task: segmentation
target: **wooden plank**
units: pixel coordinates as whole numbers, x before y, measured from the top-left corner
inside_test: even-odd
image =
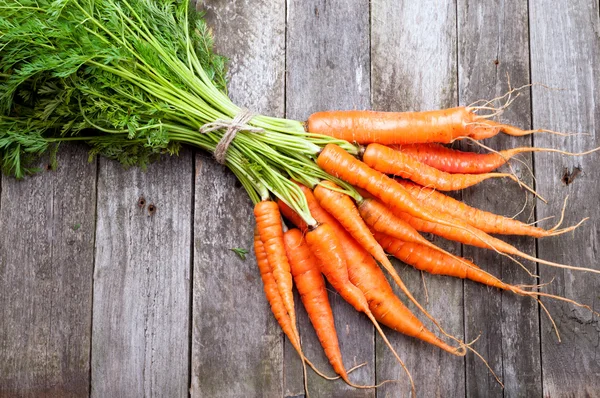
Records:
[[[431,0],[420,2],[401,2],[389,0],[372,0],[371,40],[373,107],[378,110],[395,111],[422,110],[455,106],[457,102],[456,81],[457,71],[456,58],[456,4],[450,0]],[[388,336],[411,372],[415,382],[418,396],[459,396],[465,394],[464,361],[425,343],[388,331]],[[427,275],[425,279],[431,300],[427,304],[420,273],[409,267],[399,267],[400,275],[414,295],[434,317],[438,318],[446,331],[462,339],[463,333],[463,290],[461,281]],[[378,337],[377,344],[377,382],[387,379],[405,378],[393,357]],[[385,396],[409,396],[409,386],[406,382],[399,388],[394,384],[385,385],[377,391]],[[445,245],[446,249],[459,253],[460,245]],[[408,306],[421,319],[427,319],[412,305]],[[425,322],[427,327],[439,334],[431,322]],[[406,303],[405,296],[397,290],[397,294]]]
[[[98,181],[98,198],[93,313],[92,357],[92,397],[123,396],[162,396],[179,397],[188,395],[188,378],[189,338],[191,242],[192,162],[190,151],[184,150],[179,157],[165,158],[149,166],[146,172],[136,168],[125,170],[117,162],[101,159]]]
[[[563,90],[551,90],[538,86],[533,88],[533,125],[561,131],[586,133],[592,136],[559,137],[550,135],[535,135],[534,141],[537,147],[553,147],[575,152],[600,145],[597,129],[600,118],[600,71],[597,66],[600,61],[600,41],[597,34],[600,30],[598,1],[589,0],[557,1],[543,0],[530,0],[532,81],[543,83]],[[563,198],[568,194],[570,203],[565,214],[565,224],[572,224],[587,215],[592,218],[573,234],[539,241],[539,256],[545,259],[599,269],[598,247],[600,240],[598,233],[600,181],[597,177],[598,156],[570,157],[540,153],[535,156],[536,176],[541,194],[552,200],[548,206],[538,206],[537,213],[538,219],[559,214]],[[564,393],[573,396],[600,396],[600,364],[598,357],[599,323],[587,310],[547,301],[547,305],[559,327],[563,343],[558,344],[548,321],[542,316],[542,349],[543,391],[545,396],[559,396]],[[598,308],[598,276],[555,269],[541,265],[540,274],[543,281],[554,280],[551,286],[547,288],[549,292],[570,297]],[[580,173],[568,185],[563,182],[566,172],[570,173],[578,169]]]
[[[208,154],[200,153],[196,156],[195,187],[192,357],[192,397],[226,396],[231,397],[252,396],[283,397],[283,334],[272,313],[266,299],[252,248],[254,223],[252,203],[231,172],[211,159]],[[225,2],[213,0],[203,2],[209,24],[215,33],[217,51],[230,58],[229,91],[233,102],[258,112],[283,117],[284,107],[285,34],[285,1]],[[250,251],[245,260],[239,259],[230,248],[244,248]]]
[[[538,307],[536,301],[469,282],[465,285],[465,310],[466,340],[470,341],[482,335],[473,348],[481,353],[504,382],[504,391],[478,357],[467,356],[467,394],[473,396],[542,396]],[[514,0],[492,0],[480,1],[458,0],[459,47],[459,97],[461,105],[468,105],[480,99],[490,99],[504,95],[509,90],[507,77],[515,88],[529,83],[528,4]],[[511,217],[520,212],[518,220],[532,222],[534,200],[529,199],[524,209],[527,195],[517,184],[505,179],[494,179],[462,192],[462,199],[472,206]],[[514,262],[491,251],[465,246],[462,254],[507,283],[520,284],[537,283]],[[500,120],[528,129],[531,124],[529,87],[518,93],[520,97],[501,115]],[[484,143],[498,150],[508,148],[531,145],[531,137],[513,137],[501,134]],[[532,186],[533,180],[529,170],[532,166],[531,155],[519,157],[526,163],[511,161],[512,167],[517,176],[525,183]],[[535,239],[507,236],[501,238],[524,252],[535,256]],[[472,151],[485,151],[468,142],[464,147]],[[506,165],[501,171],[512,172]],[[535,270],[534,266],[529,263],[529,268]],[[505,102],[498,101],[496,107]]]
[[[0,199],[0,397],[80,397],[89,395],[89,360],[92,302],[91,298],[94,250],[96,163],[88,164],[84,147],[71,145],[62,147],[58,157],[59,166],[56,171],[44,172],[20,181],[3,176]]]
[[[287,42],[286,117],[305,120],[312,112],[328,109],[366,109],[370,107],[369,32],[369,2],[365,0],[351,0],[333,3],[323,0],[290,0],[288,4]],[[364,315],[359,314],[336,294],[329,294],[345,366],[349,368],[368,360],[368,365],[352,373],[350,377],[353,382],[364,385],[374,383],[374,349],[373,328]],[[355,390],[339,380],[334,382],[324,380],[309,371],[308,385],[309,391],[313,396],[335,396],[356,397],[375,396],[374,390]],[[299,327],[305,353],[318,367],[331,373],[331,369],[303,308],[299,312]],[[298,373],[290,374],[286,372],[286,392],[296,396],[302,393],[301,377]],[[286,350],[286,367],[290,358],[297,358],[291,350]],[[303,307],[298,300],[297,307]]]

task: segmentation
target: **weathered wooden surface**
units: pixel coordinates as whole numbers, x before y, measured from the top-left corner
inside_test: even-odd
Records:
[[[251,202],[240,185],[226,168],[217,164],[206,153],[198,153],[196,157],[195,182],[192,359],[192,397],[235,396],[283,396],[283,336],[264,295],[252,248],[254,223]],[[215,32],[217,49],[231,58],[229,93],[235,102],[259,112],[277,116],[284,116],[285,29],[285,3],[274,4],[268,1],[252,2],[234,2],[208,1],[204,3],[208,19]],[[250,251],[245,262],[232,253],[231,248],[246,248]]]
[[[533,86],[533,126],[537,128],[550,126],[561,131],[592,134],[565,138],[540,135],[533,138],[535,145],[556,147],[575,152],[600,145],[597,132],[600,115],[600,69],[599,10],[597,1],[548,1],[532,0],[530,4],[531,58],[532,80],[561,90],[552,90],[538,86]],[[569,194],[570,203],[565,216],[565,224],[575,223],[582,215],[590,216],[591,220],[574,233],[550,240],[539,240],[538,255],[545,259],[599,269],[598,255],[600,210],[597,203],[600,193],[600,181],[598,174],[598,156],[568,158],[549,154],[536,154],[535,159],[538,188],[541,194],[555,199],[547,206],[537,206],[537,218],[556,216],[560,211],[560,200]],[[563,342],[558,344],[547,319],[542,316],[541,339],[543,390],[545,396],[559,396],[567,392],[575,396],[600,396],[600,362],[598,358],[598,345],[600,334],[598,319],[585,310],[548,301],[548,308],[555,317]],[[543,281],[555,279],[548,292],[576,298],[598,310],[599,288],[598,278],[575,272],[544,267],[539,270]],[[567,185],[563,182],[564,176],[578,167],[582,172]]]
[[[349,109],[366,109],[370,108],[369,37],[369,3],[365,0],[352,0],[333,4],[323,0],[311,2],[296,0],[288,2],[288,20],[286,62],[287,77],[286,84],[286,117],[304,121],[312,112],[326,108]],[[330,299],[345,367],[349,368],[364,362],[368,364],[352,373],[349,379],[360,385],[373,385],[375,381],[374,347],[373,328],[370,322],[330,289]],[[374,391],[351,388],[340,380],[333,382],[326,381],[311,371],[308,376],[310,393],[316,396],[373,397]],[[319,369],[331,369],[306,314],[303,309],[299,314],[299,326],[303,347],[308,358],[315,362]],[[297,383],[302,379],[300,374],[286,374],[285,384],[294,383],[294,390],[286,385],[286,394],[297,395],[303,392],[303,386]],[[292,350],[286,350],[286,357],[298,357]]]
[[[452,1],[399,2],[391,0],[377,0],[372,3],[372,71],[373,107],[378,110],[424,110],[456,106],[457,102],[456,71],[456,7]],[[412,373],[419,396],[464,396],[464,359],[453,356],[434,347],[388,330],[389,337]],[[454,309],[462,309],[463,295],[462,281],[430,275],[423,275],[429,295],[427,304],[423,282],[420,272],[399,263],[398,271],[412,293],[433,317],[438,319],[447,332],[461,339],[463,335],[463,311]],[[377,344],[377,364],[378,382],[388,379],[404,378],[393,356],[379,338]],[[393,384],[386,385],[379,390],[385,396],[401,397],[408,396],[410,389],[405,381],[400,388]],[[460,245],[444,244],[440,238],[437,243],[458,254]],[[431,331],[440,336],[439,330],[430,322],[423,322]],[[422,320],[426,319],[413,304],[408,307]],[[403,293],[394,289],[404,302],[409,302]]]
[[[467,356],[467,393],[471,396],[542,396],[539,339],[538,307],[535,300],[496,290],[471,282],[465,282],[465,326],[466,340],[471,341],[481,335],[474,347],[488,360],[490,365],[503,380],[505,386],[504,391],[479,359],[471,355]],[[513,87],[520,87],[529,83],[528,16],[526,3],[512,0],[490,0],[482,1],[460,0],[458,9],[459,61],[459,101],[461,105],[468,105],[478,100],[500,97],[508,91],[508,77]],[[463,191],[462,198],[467,204],[511,217],[519,213],[518,219],[527,222],[532,213],[534,201],[515,183],[507,179],[493,179],[473,188]],[[482,265],[490,273],[509,283],[536,283],[519,265],[507,258],[492,252],[464,246],[463,255]],[[529,87],[514,93],[520,96],[501,116],[500,120],[528,129],[531,123]],[[531,137],[512,137],[502,134],[485,142],[496,149],[531,145]],[[518,157],[527,164],[511,161],[512,169],[523,182],[532,186],[533,180],[528,168],[532,166],[530,155]],[[510,236],[502,238],[527,253],[535,256],[535,239]],[[473,151],[479,150],[475,144],[462,145]],[[528,261],[524,264],[533,271],[536,267]],[[492,105],[500,106],[506,103],[506,98]],[[506,165],[503,170],[512,172]]]
[[[64,146],[59,170],[19,181],[4,177],[0,186],[0,397],[117,396],[301,396],[305,394],[300,360],[282,334],[267,305],[251,251],[244,262],[228,249],[252,247],[252,205],[231,174],[205,154],[185,150],[180,158],[161,161],[144,173],[104,160],[89,165],[81,148]],[[507,89],[507,72],[514,87],[537,81],[561,90],[534,86],[525,90],[501,119],[523,127],[547,127],[563,131],[593,134],[568,138],[544,135],[517,139],[501,137],[486,142],[496,148],[523,145],[550,146],[578,152],[600,145],[594,133],[600,116],[599,99],[600,21],[597,1],[506,0],[348,1],[210,1],[201,4],[216,35],[218,49],[231,59],[229,93],[237,103],[268,114],[304,119],[313,111],[328,108],[414,110],[461,105],[503,94]],[[559,345],[549,322],[533,300],[444,277],[424,275],[430,298],[426,307],[451,334],[469,341],[483,334],[474,345],[504,381],[506,388],[502,391],[480,360],[469,353],[465,360],[384,329],[413,374],[419,396],[600,396],[600,365],[596,355],[600,332],[598,320],[582,309],[544,299],[557,323],[563,341]],[[522,250],[550,260],[598,268],[598,156],[568,158],[552,154],[521,157],[535,172],[537,190],[552,203],[536,203],[536,219],[559,215],[564,196],[571,195],[565,225],[589,215],[592,219],[573,234],[541,240],[508,238]],[[368,321],[334,294],[330,294],[346,367],[365,361],[369,364],[349,376],[356,383],[369,384],[387,379],[402,379],[377,390],[351,390],[341,381],[325,382],[308,370],[311,396],[407,396],[408,386],[401,370]],[[510,181],[490,181],[459,196],[472,205],[511,216],[521,210],[525,195]],[[555,280],[546,290],[598,307],[598,277],[541,266],[541,282]],[[436,240],[450,250],[464,254],[509,283],[531,283],[531,279],[516,264],[501,256]],[[322,369],[331,373],[304,310],[299,308],[299,327],[306,354]],[[421,303],[426,300],[420,273],[399,264],[400,274]],[[515,172],[528,183],[533,183],[524,164],[512,162]],[[578,167],[583,171],[567,186],[562,176]],[[533,204],[531,198],[519,218],[529,220]]]
[[[2,176],[2,189],[0,197],[0,397],[31,397],[48,396],[79,397],[89,395],[89,386],[92,303],[92,281],[94,250],[96,187],[96,163],[88,164],[84,147],[65,147],[59,156],[59,167],[56,171],[44,172],[23,182]]]
[[[190,290],[190,262],[192,202],[191,178],[192,162],[190,151],[186,150],[178,158],[171,158],[149,166],[146,172],[136,169],[125,170],[118,164],[104,160],[99,161],[96,248],[94,274],[91,375],[93,397],[122,396],[180,396],[186,394],[188,388]]]

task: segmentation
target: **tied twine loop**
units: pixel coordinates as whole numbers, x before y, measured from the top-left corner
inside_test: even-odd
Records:
[[[212,132],[217,130],[226,129],[226,131],[221,139],[215,147],[214,156],[218,163],[225,164],[227,149],[239,131],[246,131],[256,133],[263,133],[265,129],[251,126],[247,124],[256,114],[245,108],[242,108],[240,112],[231,120],[218,119],[213,122],[203,125],[200,129],[200,133],[204,134]]]

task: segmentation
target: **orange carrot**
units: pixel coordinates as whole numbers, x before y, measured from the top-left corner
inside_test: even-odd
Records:
[[[258,231],[266,253],[274,277],[277,283],[278,290],[291,321],[294,332],[299,341],[299,336],[296,326],[296,319],[292,289],[293,284],[291,272],[284,245],[283,236],[283,230],[279,210],[277,204],[272,201],[261,201],[255,205],[254,212]]]
[[[515,255],[532,261],[561,268],[600,273],[600,270],[570,266],[536,258],[520,251],[512,245],[495,238],[463,221],[425,206],[416,201],[408,191],[394,180],[378,172],[352,156],[336,145],[328,144],[321,152],[317,159],[317,163],[324,171],[349,183],[365,190],[380,200],[397,216],[403,219],[420,232],[430,232],[459,242],[492,249],[500,253],[508,255]]]
[[[478,108],[470,107],[457,107],[448,109],[419,112],[382,112],[355,110],[349,111],[336,111],[318,112],[311,115],[307,122],[308,132],[332,136],[348,141],[362,144],[377,143],[385,144],[436,143],[450,143],[459,138],[468,137],[478,140],[491,137],[502,131],[507,134],[515,136],[523,136],[540,130],[525,131],[512,126],[498,123],[488,120],[486,116],[479,116],[474,112]]]
[[[447,344],[426,328],[423,324],[402,302],[394,293],[391,286],[375,261],[357,242],[351,239],[342,244],[345,256],[348,261],[348,273],[351,282],[363,292],[376,319],[383,324],[403,334],[414,337],[440,348],[454,355],[461,356],[465,354],[464,349],[453,347]]]
[[[397,360],[405,370],[410,380],[413,396],[415,395],[415,391],[413,379],[405,365],[391,345],[371,312],[367,301],[361,290],[351,283],[349,279],[347,265],[345,258],[338,239],[333,228],[328,224],[318,224],[315,228],[309,229],[306,235],[306,242],[315,256],[319,261],[321,271],[326,277],[329,282],[340,295],[359,312],[363,312],[371,321]]]
[[[257,263],[261,276],[266,297],[270,305],[272,311],[278,323],[294,348],[303,360],[303,367],[305,362],[320,376],[329,380],[334,379],[323,374],[305,357],[302,351],[299,339],[294,329],[291,319],[288,314],[278,289],[277,284],[272,272],[264,246],[257,228],[254,233],[254,247]],[[307,389],[307,384],[306,371],[304,371],[305,375],[305,389]]]
[[[407,242],[401,240],[376,231],[375,230],[374,235],[376,239],[387,252],[402,261],[418,269],[429,273],[456,277],[463,279],[469,279],[490,286],[505,290],[510,290],[508,285],[484,271],[468,260],[463,258],[459,261],[453,257],[439,251],[434,250],[428,247],[417,243]]]
[[[331,309],[324,281],[315,258],[308,247],[299,229],[291,229],[284,233],[284,241],[286,250],[295,284],[308,315],[326,355],[334,370],[344,381],[351,385],[344,367],[334,322],[333,313]]]
[[[317,185],[313,192],[320,206],[335,218],[353,238],[381,264],[391,276],[394,281],[412,302],[439,328],[441,332],[454,339],[454,337],[446,333],[435,318],[428,313],[414,297],[399,276],[388,258],[384,250],[375,239],[362,218],[358,210],[350,197],[335,190],[340,188],[332,182],[328,181],[324,181]]]
[[[477,184],[490,178],[509,178],[517,182],[520,182],[514,175],[507,173],[463,174],[452,174],[444,172],[419,161],[404,153],[383,145],[377,144],[371,144],[367,146],[362,158],[365,163],[372,168],[386,174],[390,174],[411,180],[423,186],[427,186],[442,191],[446,191],[461,190]]]
[[[295,349],[300,353],[301,349],[292,326],[291,320],[286,309],[278,289],[277,284],[273,275],[264,246],[257,229],[255,229],[254,240],[254,249],[258,267],[263,281],[264,291],[273,313],[277,321]]]
[[[510,159],[518,154],[543,151],[545,148],[536,148],[526,147],[514,148],[497,152],[481,153],[468,152],[452,149],[442,145],[434,143],[428,144],[412,144],[391,146],[392,148],[412,157],[419,161],[437,169],[449,173],[476,174],[489,173],[503,165]]]
[[[429,247],[415,243],[406,242],[375,231],[374,235],[377,240],[386,251],[398,259],[418,269],[429,273],[455,277],[463,279],[467,279],[493,287],[512,292],[519,295],[532,297],[537,300],[538,297],[546,297],[570,303],[579,307],[585,308],[595,314],[598,314],[588,306],[564,297],[541,292],[531,291],[527,291],[518,286],[511,285],[504,282],[483,270],[469,260],[438,251],[434,250]],[[548,315],[553,324],[553,320],[544,305],[540,301],[540,304]]]
[[[311,214],[319,223],[331,226],[342,248],[348,267],[348,273],[351,283],[360,289],[369,303],[369,307],[378,321],[399,332],[417,338],[441,348],[455,355],[464,355],[464,350],[450,346],[441,340],[425,327],[422,322],[411,313],[394,293],[384,274],[371,256],[344,228],[340,223],[319,205],[311,190],[303,185],[299,185],[304,192]],[[306,225],[299,216],[295,215],[293,210],[285,205],[281,211],[293,222],[304,231],[306,231]],[[289,210],[284,210],[286,206]]]
[[[558,235],[574,230],[577,226],[573,226],[558,230],[554,229],[550,230],[546,230],[535,226],[529,225],[515,219],[502,216],[471,207],[451,197],[445,195],[435,190],[417,185],[407,181],[398,180],[399,183],[412,194],[415,198],[431,208],[444,212],[454,217],[462,219],[471,225],[487,233],[517,235],[523,235],[541,238]]]

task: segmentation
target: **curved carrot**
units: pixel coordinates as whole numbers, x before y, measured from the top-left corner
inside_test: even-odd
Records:
[[[348,375],[344,367],[334,322],[333,314],[328,297],[325,284],[316,259],[310,251],[299,229],[291,229],[284,233],[284,240],[286,252],[289,260],[295,284],[307,313],[327,357],[335,372],[348,384],[354,386],[348,379]]]
[[[285,251],[283,237],[283,231],[279,209],[276,203],[272,201],[261,201],[255,205],[254,212],[258,231],[262,242],[277,285],[278,290],[291,321],[294,332],[299,341],[299,335],[296,326],[296,319],[292,287],[293,285],[290,267]]]
[[[335,218],[354,239],[382,265],[391,276],[394,281],[406,295],[417,307],[423,313],[439,328],[441,332],[453,339],[458,340],[445,332],[436,319],[430,315],[414,297],[410,291],[406,286],[392,265],[383,249],[375,239],[362,218],[358,210],[350,197],[334,189],[341,189],[331,181],[324,181],[315,187],[313,192],[320,206]]]
[[[532,261],[561,268],[599,273],[600,270],[570,266],[536,258],[520,251],[515,247],[447,214],[431,209],[417,202],[407,190],[395,181],[381,173],[371,168],[336,145],[328,144],[321,152],[317,159],[317,163],[324,171],[349,183],[365,190],[380,200],[397,216],[403,219],[420,232],[430,232],[459,242],[492,249],[500,253],[508,255],[515,255]],[[443,235],[438,232],[443,231]]]
[[[409,179],[423,186],[427,186],[442,191],[448,191],[461,190],[470,187],[490,178],[509,178],[516,182],[520,182],[514,175],[507,173],[463,174],[452,174],[444,172],[419,161],[404,153],[383,145],[377,144],[371,144],[366,147],[362,159],[370,167],[383,173]]]
[[[510,135],[520,136],[543,130],[527,131],[508,125],[498,123],[488,120],[486,116],[480,116],[473,112],[478,108],[468,107],[457,107],[448,109],[418,112],[382,112],[358,110],[344,111],[330,111],[313,113],[308,119],[307,126],[308,132],[332,136],[348,141],[362,144],[377,143],[383,144],[436,143],[450,143],[459,138],[469,137],[477,140],[491,137],[502,131]]]
[[[306,235],[306,242],[315,256],[319,261],[321,271],[326,277],[329,282],[340,295],[351,305],[358,311],[364,313],[371,321],[397,360],[404,369],[410,379],[413,395],[415,397],[415,389],[413,379],[405,365],[391,345],[371,312],[367,301],[361,290],[351,283],[349,279],[347,264],[338,239],[332,227],[328,224],[318,224],[315,228],[309,229]]]
[[[305,195],[311,214],[319,223],[331,226],[342,248],[348,269],[348,273],[351,283],[360,289],[369,303],[369,307],[376,319],[387,326],[399,332],[422,340],[455,355],[464,355],[464,351],[448,345],[426,328],[420,320],[416,318],[395,294],[382,271],[371,256],[344,228],[339,222],[319,205],[311,190],[304,186],[299,184]],[[293,210],[281,202],[280,204],[282,213],[305,232],[307,227],[300,217],[294,214]]]
[[[397,181],[418,200],[430,207],[446,213],[454,217],[462,219],[471,225],[487,233],[531,236],[539,238],[559,235],[574,230],[578,225],[556,230],[546,230],[535,226],[529,225],[517,220],[481,210],[467,205],[451,197],[445,195],[433,189],[417,185],[407,181],[402,181]]]

